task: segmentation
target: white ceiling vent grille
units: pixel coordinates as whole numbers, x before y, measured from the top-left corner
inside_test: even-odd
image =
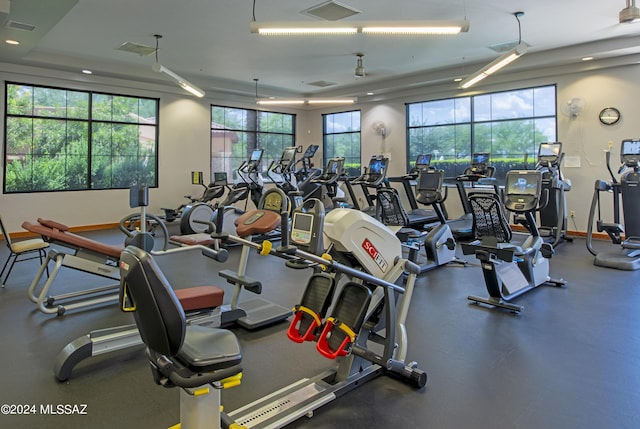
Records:
[[[301,12],[302,13],[319,19],[333,21],[343,19],[360,13],[362,12],[351,7],[332,0],[331,0],[315,6],[313,6]]]
[[[14,21],[10,20],[6,23],[5,27],[11,29],[26,31],[33,32],[36,28],[36,26],[31,24]]]
[[[319,81],[309,82],[308,85],[322,88],[332,86],[338,84],[335,82],[331,82],[323,80],[321,80]]]
[[[155,53],[156,49],[155,47],[129,42],[125,42],[115,49],[136,54],[142,56],[147,56]]]

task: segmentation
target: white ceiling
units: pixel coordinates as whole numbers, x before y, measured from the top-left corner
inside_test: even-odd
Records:
[[[249,95],[254,93],[257,77],[261,96],[314,95],[362,95],[365,91],[391,92],[402,86],[422,86],[445,82],[468,74],[499,55],[489,46],[518,40],[518,25],[513,12],[522,11],[522,38],[530,47],[527,55],[509,67],[510,71],[580,62],[582,56],[614,57],[623,62],[638,62],[640,50],[640,24],[618,24],[618,12],[627,5],[625,0],[439,0],[344,0],[340,2],[362,12],[346,20],[457,20],[467,18],[470,22],[469,32],[454,36],[344,36],[266,37],[248,32],[253,12],[253,0],[11,0],[10,20],[36,25],[34,32],[10,29],[3,25],[0,29],[1,40],[12,38],[23,42],[17,47],[0,43],[0,62],[37,66],[76,72],[86,68],[93,70],[94,75],[158,82],[164,78],[151,70],[155,55],[141,56],[115,49],[126,41],[155,47],[154,34],[161,34],[159,57],[161,63],[205,90]],[[255,17],[257,21],[297,21],[314,19],[300,12],[326,0],[256,0]],[[369,75],[363,78],[354,78],[357,51],[364,53],[364,65]],[[336,83],[323,89],[308,84],[317,80]]]

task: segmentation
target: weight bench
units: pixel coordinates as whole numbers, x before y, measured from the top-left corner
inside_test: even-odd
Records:
[[[27,231],[41,235],[44,241],[61,246],[71,251],[70,253],[53,250],[49,251],[46,258],[32,282],[28,290],[29,299],[37,304],[39,310],[44,313],[62,315],[68,310],[107,303],[115,303],[118,298],[117,293],[118,285],[104,286],[66,293],[54,296],[49,293],[59,271],[62,267],[66,267],[118,281],[120,277],[118,263],[123,247],[105,244],[70,232],[68,226],[55,221],[39,218],[36,224],[26,221],[21,224]],[[43,287],[38,292],[38,285],[48,267],[50,261],[54,261],[54,267]]]

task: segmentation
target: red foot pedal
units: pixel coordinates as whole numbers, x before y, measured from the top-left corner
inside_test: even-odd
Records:
[[[323,273],[315,273],[308,281],[300,304],[294,307],[294,317],[288,329],[287,336],[293,341],[299,343],[306,341],[315,341],[322,325],[324,318],[332,300],[335,288],[335,278],[329,274]]]
[[[353,330],[343,323],[331,317],[327,321],[316,346],[317,350],[324,356],[331,359],[334,359],[339,356],[346,356],[349,352],[349,345],[355,341],[356,334]],[[334,326],[345,334],[346,334],[340,345],[336,350],[332,350],[328,343],[328,337],[333,334],[333,330]]]
[[[288,338],[295,342],[300,343],[307,341],[315,341],[316,337],[315,330],[321,326],[322,321],[320,316],[312,310],[301,305],[297,305],[294,309],[294,317],[287,332]],[[305,315],[310,316],[313,320],[309,325],[306,331],[302,335],[300,331],[301,321]]]
[[[343,287],[337,300],[333,310],[333,314],[327,320],[324,328],[316,345],[317,350],[324,356],[331,359],[334,359],[339,356],[346,356],[350,351],[350,345],[355,341],[356,337],[362,326],[371,298],[371,291],[364,285],[352,282],[348,282]]]

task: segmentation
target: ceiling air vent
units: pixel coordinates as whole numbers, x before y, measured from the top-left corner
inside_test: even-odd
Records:
[[[331,0],[309,8],[301,12],[301,13],[324,20],[335,21],[361,13],[362,12],[349,6]]]
[[[325,87],[332,86],[337,84],[336,82],[332,82],[321,80],[319,81],[309,82],[308,85],[324,88]]]
[[[152,54],[156,52],[156,48],[150,46],[128,42],[124,42],[116,49],[121,51],[133,53],[142,56],[147,56]]]
[[[6,23],[5,27],[11,29],[26,31],[33,32],[36,28],[36,26],[31,24],[14,21],[10,20]]]

